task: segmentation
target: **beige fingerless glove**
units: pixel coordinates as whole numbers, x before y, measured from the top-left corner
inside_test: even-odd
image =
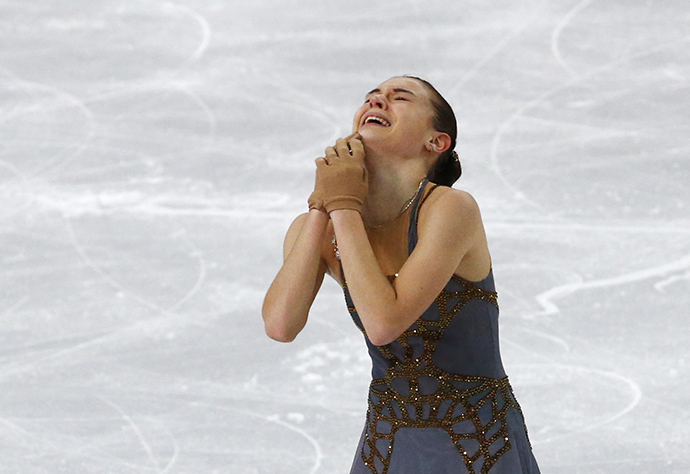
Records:
[[[315,209],[320,210],[325,210],[323,203],[323,199],[320,197],[316,191],[315,191],[309,196],[308,200],[308,204],[309,210]]]
[[[334,159],[330,164],[323,158],[316,159],[317,168],[315,189],[309,199],[310,209],[322,202],[325,209],[329,214],[334,210],[351,209],[361,212],[363,204],[368,188],[367,174],[362,160],[352,156]]]

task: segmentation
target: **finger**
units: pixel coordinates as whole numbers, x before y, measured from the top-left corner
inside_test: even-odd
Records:
[[[347,138],[348,142],[349,153],[352,157],[354,155],[355,151],[353,148],[353,142],[357,142],[363,145],[362,140],[362,138],[359,132],[356,132],[352,134]]]
[[[331,163],[339,158],[339,156],[334,147],[327,147],[325,150],[326,157],[326,161],[330,164]]]
[[[315,163],[318,169],[319,166],[328,166],[329,163],[328,162],[324,157],[320,157],[315,160]]]
[[[360,139],[354,138],[350,140],[349,145],[353,156],[358,156],[363,157],[365,153],[365,150],[363,142]]]
[[[346,139],[341,138],[336,141],[335,149],[339,157],[348,157],[352,154],[350,154],[350,149],[348,145],[348,140]]]

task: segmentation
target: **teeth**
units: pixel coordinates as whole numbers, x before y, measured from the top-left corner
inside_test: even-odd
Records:
[[[372,123],[372,122],[385,126],[390,126],[390,123],[386,120],[381,117],[375,116],[368,116],[364,123]]]

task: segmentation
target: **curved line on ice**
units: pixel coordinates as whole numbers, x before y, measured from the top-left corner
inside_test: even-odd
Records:
[[[211,29],[209,24],[205,17],[194,10],[184,6],[169,3],[164,6],[171,10],[175,10],[190,17],[201,26],[202,34],[202,39],[196,50],[182,63],[181,67],[187,66],[196,62],[203,56],[209,47],[211,35]]]
[[[690,254],[676,261],[615,277],[607,278],[585,282],[572,283],[555,287],[539,294],[535,298],[538,303],[542,306],[544,310],[532,316],[538,316],[555,314],[559,312],[559,308],[552,300],[563,297],[585,289],[615,286],[642,281],[650,278],[663,276],[676,271],[686,270],[690,268]]]
[[[196,281],[192,288],[178,301],[173,305],[167,309],[167,311],[174,312],[181,306],[197,294],[205,282],[207,274],[207,263],[203,256],[201,250],[197,247],[183,234],[184,240],[186,240],[192,249],[192,256],[196,258],[199,264],[199,273]]]
[[[480,70],[503,50],[513,39],[517,37],[537,18],[547,0],[541,0],[530,16],[513,30],[513,31],[501,39],[491,51],[490,51],[465,74],[461,78],[457,85],[451,89],[449,96],[453,96],[468,82],[475,77]]]
[[[157,459],[155,457],[151,446],[145,438],[138,425],[121,407],[103,396],[98,396],[97,398],[117,411],[123,419],[132,429],[137,437],[148,457],[155,467],[156,470],[160,471],[160,466]]]
[[[642,392],[639,385],[633,380],[620,374],[613,372],[609,372],[598,369],[580,366],[561,364],[521,364],[514,367],[524,367],[536,369],[541,371],[547,368],[554,370],[593,373],[609,379],[614,379],[624,383],[629,389],[631,396],[630,402],[621,410],[597,422],[570,432],[557,435],[532,443],[534,445],[538,445],[547,443],[556,440],[569,437],[573,435],[591,431],[610,423],[628,414],[639,404],[642,399]]]
[[[281,420],[280,421],[279,415],[262,415],[248,411],[233,409],[228,407],[212,404],[200,402],[193,402],[191,405],[210,408],[237,413],[261,419],[265,421],[279,425],[295,432],[306,439],[312,446],[315,452],[315,459],[314,464],[308,474],[315,474],[321,466],[323,458],[323,453],[320,445],[317,440],[310,435],[305,431],[295,426]]]
[[[616,59],[599,67],[585,74],[569,79],[546,91],[521,106],[500,125],[492,140],[490,150],[490,166],[498,178],[507,189],[511,190],[516,198],[539,209],[540,205],[527,197],[519,188],[511,183],[503,174],[499,163],[498,152],[502,139],[517,120],[524,116],[527,111],[536,107],[550,97],[557,93],[574,85],[585,81],[612,69],[621,64],[650,55],[654,53],[682,45],[690,42],[690,36],[677,41],[663,44],[640,52]]]
[[[18,170],[14,170],[16,175],[24,180],[37,178],[63,165],[72,161],[78,157],[88,148],[89,144],[95,135],[95,128],[96,120],[93,111],[87,106],[85,102],[76,96],[65,91],[44,83],[29,81],[20,77],[10,70],[0,66],[0,72],[17,83],[18,87],[24,89],[33,100],[35,104],[43,110],[49,110],[41,102],[41,98],[31,92],[41,91],[50,93],[59,100],[59,105],[55,108],[68,107],[74,107],[81,111],[86,121],[86,131],[83,138],[77,145],[75,150],[68,154],[64,155],[62,151],[53,155],[47,163],[39,170],[26,178],[18,174]]]
[[[577,73],[571,68],[568,65],[562,57],[559,47],[560,36],[563,31],[574,18],[582,11],[591,5],[595,0],[584,0],[570,10],[553,31],[551,39],[551,49],[556,60],[561,66],[565,70],[570,74],[577,77]]]

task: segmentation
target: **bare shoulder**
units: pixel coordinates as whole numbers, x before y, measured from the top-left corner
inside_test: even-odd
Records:
[[[480,281],[486,277],[491,267],[491,259],[478,204],[471,194],[465,191],[447,187],[439,187],[427,200],[420,212],[418,229],[420,242],[424,241],[435,255],[442,254],[447,261],[456,262],[454,274],[471,281]]]
[[[418,231],[420,242],[424,241],[441,245],[445,248],[454,248],[467,250],[481,243],[485,240],[482,220],[477,202],[468,192],[448,187],[438,187],[426,200],[420,210],[418,225]]]
[[[421,210],[420,215],[420,226],[427,222],[442,221],[449,224],[466,225],[473,222],[477,223],[481,222],[480,210],[476,201],[472,195],[465,191],[445,186],[439,186],[428,198]]]

